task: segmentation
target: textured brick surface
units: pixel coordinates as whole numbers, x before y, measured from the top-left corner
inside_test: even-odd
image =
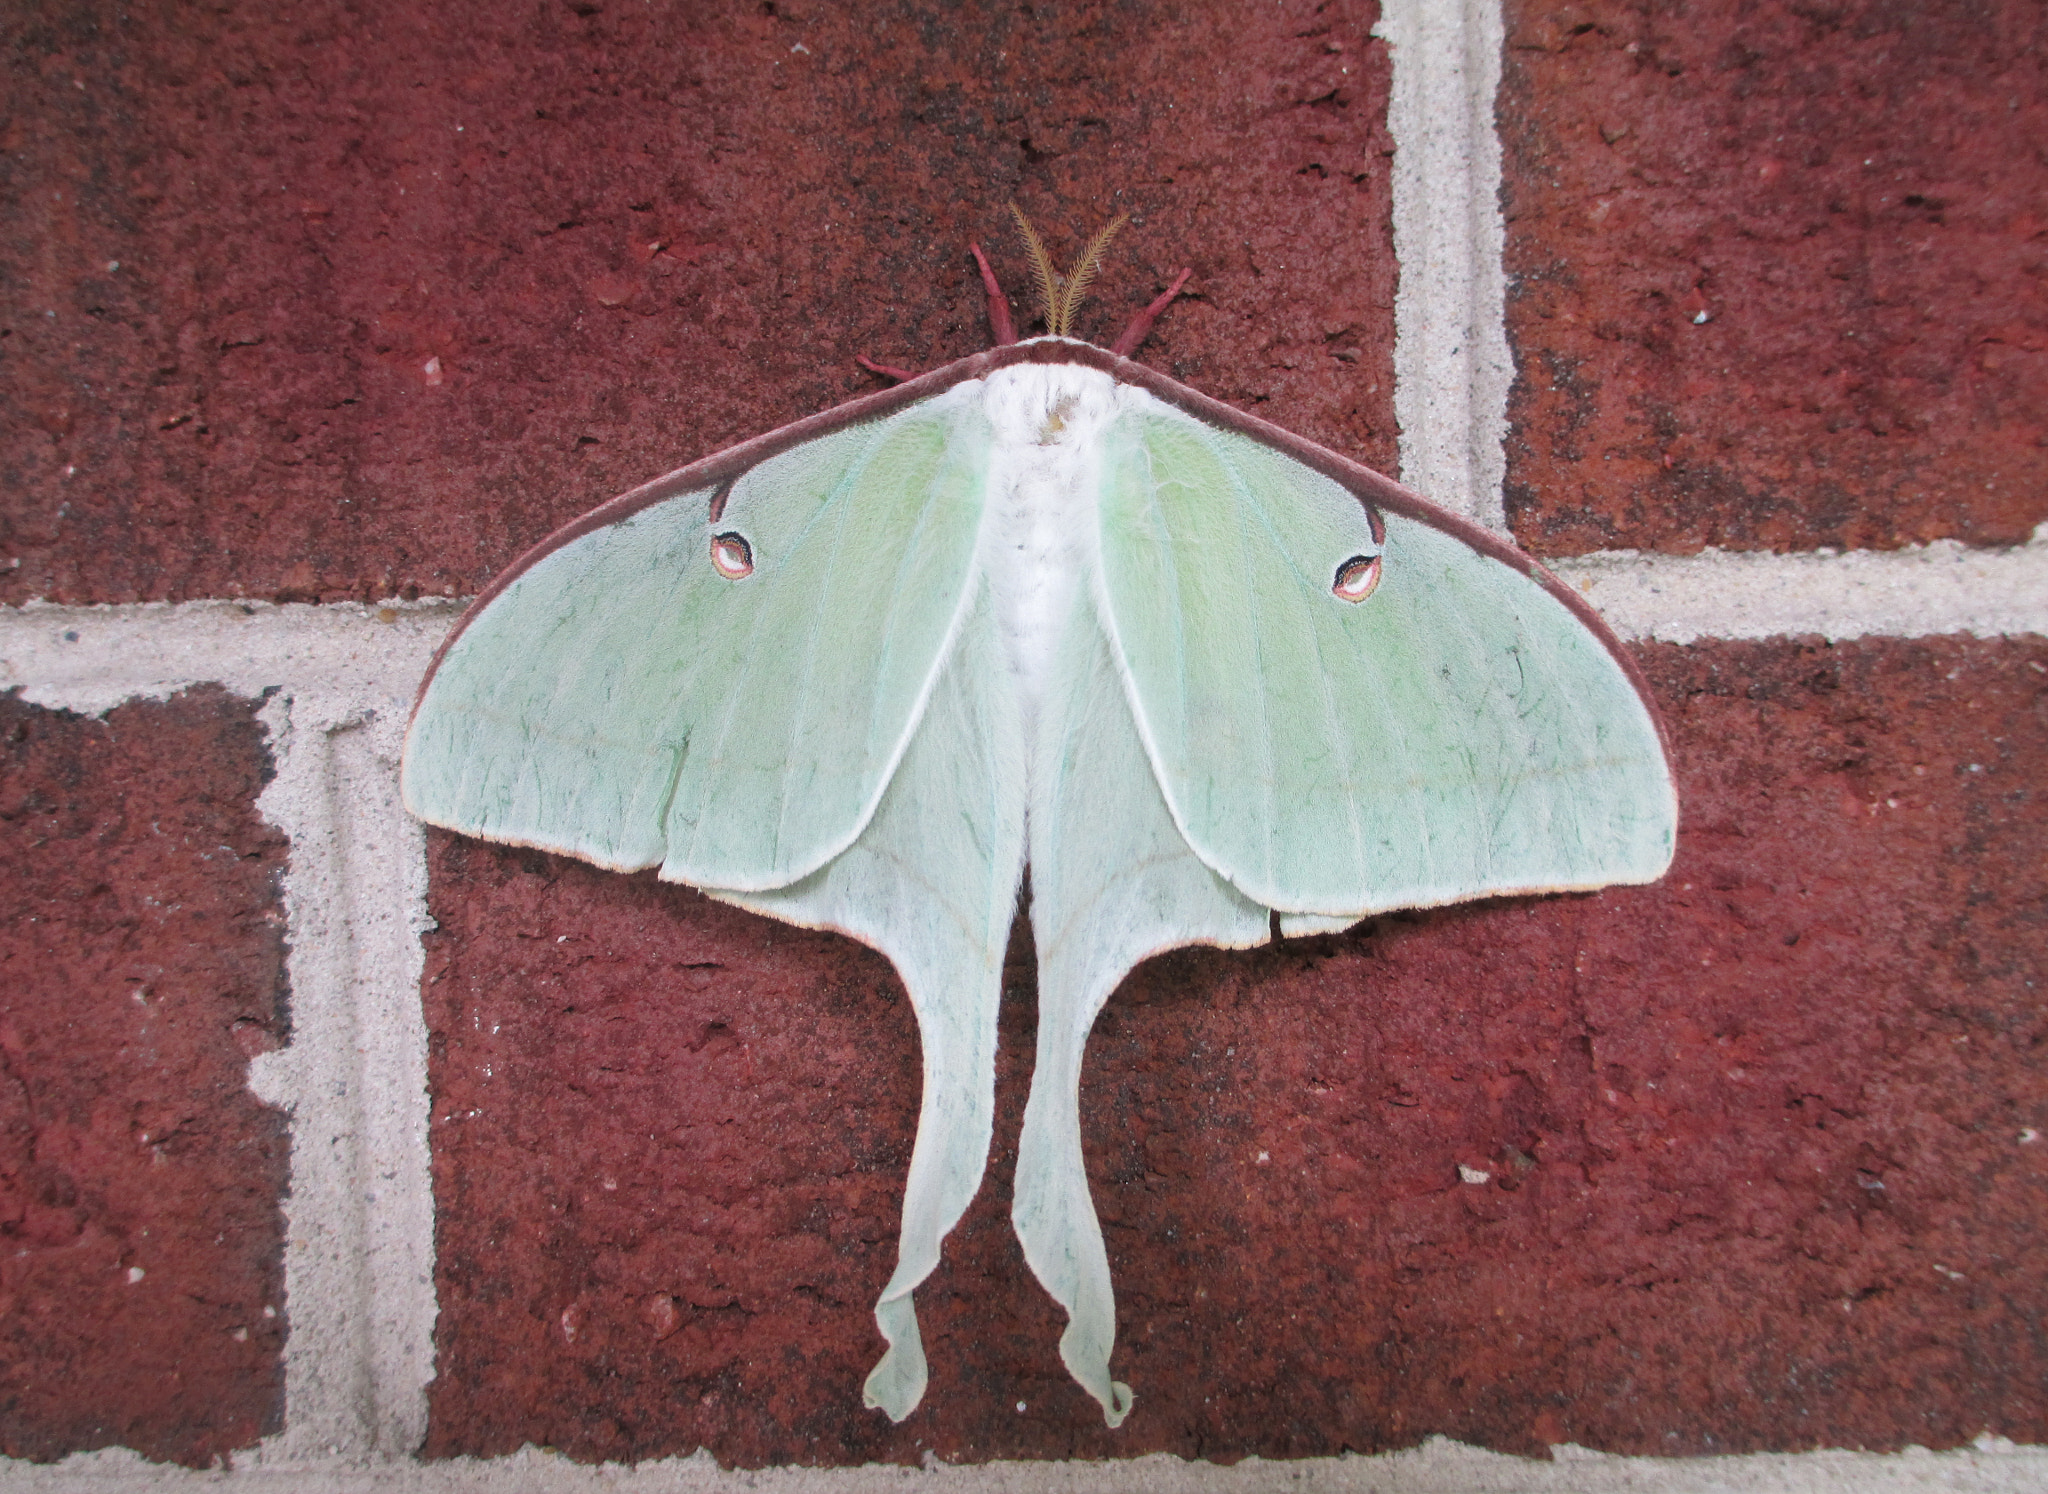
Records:
[[[0,942],[0,1453],[45,1459],[117,1443],[159,1458],[202,1465],[277,1428],[282,1414],[282,1198],[288,1161],[282,1118],[247,1092],[247,1059],[285,1040],[283,921],[277,891],[286,845],[251,807],[270,762],[249,705],[207,689],[164,702],[123,705],[101,722],[0,698],[0,882],[7,910]]]
[[[7,173],[0,201],[0,597],[92,601],[236,594],[301,599],[471,592],[554,525],[684,461],[879,386],[852,357],[926,367],[986,346],[986,322],[965,241],[982,236],[1020,294],[1026,272],[1003,206],[1014,195],[1064,251],[1121,209],[1137,220],[1113,253],[1083,332],[1105,342],[1173,267],[1194,265],[1196,297],[1163,321],[1146,355],[1155,365],[1381,467],[1394,462],[1386,63],[1369,2],[1180,7],[1161,0],[1031,9],[979,0],[960,5],[454,3],[39,3],[0,15]]]
[[[1077,1455],[1294,1455],[1407,1445],[1432,1432],[1519,1451],[1563,1440],[1634,1454],[1959,1443],[1986,1429],[2027,1442],[2048,1438],[2047,1080],[2041,993],[2048,978],[2048,643],[1940,641],[1651,647],[1642,653],[1669,716],[1686,802],[1679,863],[1660,887],[1391,917],[1350,935],[1244,954],[1186,951],[1145,965],[1110,1004],[1091,1046],[1084,1100],[1090,1161],[1120,1295],[1118,1373],[1137,1389],[1136,1412],[1115,1435],[1058,1367],[1058,1315],[1022,1267],[1005,1215],[1032,1028],[1027,959],[1004,1008],[1001,1113],[991,1178],[920,1299],[934,1379],[926,1404],[899,1429],[859,1406],[860,1382],[880,1348],[868,1311],[887,1275],[917,1093],[913,1019],[883,960],[847,942],[755,920],[676,888],[435,834],[429,975],[441,1310],[430,1450],[502,1452],[532,1439],[589,1459],[707,1448],[738,1464]]]
[[[2048,12],[2032,0],[1857,1],[1811,5],[1785,0],[1596,0],[1568,5],[1510,0],[1500,121],[1504,142],[1511,339],[1520,376],[1512,394],[1508,510],[1523,543],[1551,555],[1620,546],[1651,549],[1889,547],[1947,536],[1987,545],[2021,542],[2048,514],[2048,152]]]

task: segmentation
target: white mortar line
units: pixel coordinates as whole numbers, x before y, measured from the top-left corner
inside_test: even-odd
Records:
[[[0,690],[19,688],[30,702],[97,714],[133,698],[162,698],[191,684],[213,681],[251,698],[270,688],[336,703],[335,709],[402,721],[431,653],[461,610],[462,603],[307,606],[208,602],[72,608],[40,603],[0,610]],[[1554,562],[1551,569],[1582,590],[1623,637],[1685,642],[1711,638],[1922,636],[1961,633],[1990,637],[2048,632],[2048,523],[2026,545],[2001,550],[1972,549],[1948,540],[1899,550],[1781,554],[1708,550],[1691,558],[1608,551]]]
[[[332,697],[280,694],[265,707],[279,770],[257,804],[292,839],[292,865],[286,888],[294,1019],[292,1045],[251,1063],[250,1088],[292,1114],[293,1158],[287,1241],[286,1423],[283,1433],[266,1444],[261,1458],[299,1464],[322,1457],[402,1457],[417,1448],[426,1431],[425,1386],[432,1373],[433,1275],[425,1028],[419,998],[425,883],[423,835],[399,806],[394,775],[404,717],[398,708],[374,714]]]
[[[38,602],[0,610],[0,689],[22,687],[30,702],[98,715],[129,698],[161,699],[196,682],[216,682],[251,699],[272,688],[342,701],[359,710],[406,709],[433,650],[462,608],[454,602],[306,605],[211,601],[75,607]]]
[[[1972,550],[1950,540],[1899,551],[1784,555],[1709,550],[1688,559],[1611,551],[1556,564],[1559,577],[1578,587],[1622,637],[1683,643],[1705,638],[1753,639],[1811,634],[1834,640],[1873,636],[2048,634],[2048,524],[2043,524],[2030,544],[2007,550]]]
[[[431,651],[455,614],[450,606],[282,607],[212,602],[108,608],[30,607],[0,614],[0,681],[36,704],[97,713],[131,698],[162,698],[189,684],[214,681],[252,699],[275,691],[262,710],[276,770],[257,806],[292,842],[286,881],[293,1041],[251,1062],[251,1090],[290,1114],[291,1178],[285,1209],[286,1429],[260,1452],[258,1462],[400,1457],[417,1447],[426,1429],[425,1386],[432,1374],[433,1222],[427,1131],[426,1038],[419,1000],[425,903],[424,838],[397,803],[395,769],[405,712]]]
[[[1402,482],[1497,531],[1507,532],[1502,498],[1507,397],[1514,370],[1505,332],[1504,232],[1499,205],[1501,150],[1493,119],[1503,36],[1498,0],[1384,0],[1374,34],[1389,41],[1392,65],[1388,123],[1396,147],[1392,166],[1393,234],[1399,277],[1396,297],[1395,398]]]
[[[222,1486],[264,1494],[616,1494],[1072,1494],[1594,1494],[1994,1494],[2030,1494],[2048,1485],[2048,1451],[1986,1436],[1970,1446],[1937,1453],[1915,1448],[1896,1454],[1821,1451],[1682,1459],[1610,1456],[1567,1445],[1553,1448],[1550,1462],[1493,1453],[1434,1436],[1416,1448],[1382,1455],[1268,1461],[1253,1457],[1227,1467],[1160,1454],[1109,1462],[1003,1462],[957,1466],[722,1470],[705,1454],[634,1465],[579,1465],[529,1447],[509,1457],[363,1468],[260,1468],[227,1474],[165,1468],[120,1451],[78,1455],[54,1467],[0,1463],[0,1488],[32,1494],[177,1494]]]

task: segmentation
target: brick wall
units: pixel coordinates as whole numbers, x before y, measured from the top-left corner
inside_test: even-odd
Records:
[[[708,1452],[726,1466],[1376,1455],[1440,1435],[1498,1453],[1722,1454],[1970,1446],[1940,1477],[2037,1477],[2048,1424],[2048,1086],[2041,993],[2048,978],[2048,552],[2029,538],[2048,515],[2048,93],[2039,7],[1743,4],[1116,6],[642,6],[28,5],[6,15],[0,430],[6,976],[0,995],[0,1454],[34,1462],[114,1446],[163,1462],[301,1470],[388,1459],[420,1476],[535,1444],[587,1463]],[[1065,250],[1115,211],[1131,213],[1083,331],[1099,338],[1182,263],[1197,277],[1141,355],[1156,368],[1414,483],[1548,558],[1628,636],[1666,714],[1685,811],[1678,863],[1657,887],[1402,914],[1258,951],[1173,953],[1137,970],[1097,1024],[1084,1083],[1088,1160],[1119,1289],[1118,1371],[1140,1400],[1114,1433],[1058,1364],[1059,1314],[1023,1267],[1006,1215],[1034,1021],[1029,937],[1012,941],[990,1177],[919,1298],[934,1379],[923,1407],[900,1427],[859,1406],[918,1103],[916,1027],[888,962],[850,941],[773,924],[676,887],[411,826],[392,791],[406,703],[454,608],[560,521],[684,461],[877,386],[853,355],[928,367],[984,345],[980,290],[961,246],[982,238],[1023,300],[1011,197]],[[1684,1479],[1688,1465],[1617,1463],[1614,1478]]]

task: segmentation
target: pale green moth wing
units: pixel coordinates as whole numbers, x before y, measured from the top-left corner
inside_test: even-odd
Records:
[[[769,436],[759,461],[744,447],[617,500],[542,545],[477,605],[435,664],[415,709],[402,775],[408,807],[423,819],[500,841],[544,847],[624,870],[660,864],[663,876],[785,921],[844,932],[884,952],[902,977],[918,1017],[925,1066],[921,1116],[904,1199],[899,1263],[875,1310],[889,1349],[869,1379],[866,1399],[900,1421],[920,1400],[928,1377],[911,1297],[979,1185],[989,1144],[1002,961],[1023,865],[1025,749],[983,577],[972,558],[988,481],[989,433],[975,384],[957,366],[933,379],[940,392],[867,422],[837,412]]]
[[[1018,1146],[1012,1219],[1027,1261],[1045,1289],[1069,1314],[1059,1347],[1068,1371],[1101,1403],[1108,1424],[1116,1427],[1131,1409],[1132,1391],[1109,1375],[1116,1316],[1107,1255],[1089,1193],[1083,1158],[1079,1090],[1083,1052],[1092,1023],[1127,971],[1152,954],[1194,942],[1244,948],[1269,939],[1269,914],[1203,864],[1177,830],[1141,742],[1092,592],[1083,588],[1064,630],[1034,743],[1030,805],[1031,915],[1038,960],[1038,1026],[1031,1085]]]
[[[873,421],[848,424],[794,444],[720,482],[640,507],[541,549],[473,613],[439,659],[414,710],[401,779],[407,808],[424,820],[497,841],[561,851],[621,871],[660,865],[664,879],[746,892],[783,886],[814,871],[859,836],[906,746],[967,600],[991,443],[972,381]]]
[[[1102,584],[1137,723],[1176,823],[1203,861],[1253,900],[1281,912],[1287,932],[1334,927],[1376,911],[1499,894],[1559,891],[1655,880],[1671,862],[1677,803],[1656,718],[1608,635],[1518,552],[1361,469],[1354,486],[1240,429],[1222,428],[1135,390],[1104,438],[1101,510]],[[1358,493],[1379,486],[1374,510]]]
[[[751,894],[713,893],[755,911],[803,925],[836,929],[885,952],[901,976],[917,1014],[923,1059],[923,1090],[916,1140],[905,1188],[897,1269],[881,1293],[874,1315],[891,1347],[866,1381],[865,1402],[901,1421],[924,1393],[928,1373],[910,1293],[938,1265],[941,1241],[962,1215],[981,1182],[992,1132],[997,1026],[1004,956],[1024,862],[1025,758],[1021,726],[984,580],[980,584],[928,705],[872,819],[855,844],[814,874],[788,887]]]
[[[1285,934],[1337,930],[1378,909],[1655,878],[1670,860],[1677,811],[1658,726],[1630,667],[1599,623],[1508,547],[1372,474],[1128,364],[1100,455],[1098,580],[1067,623],[1033,750],[1028,824],[1040,1001],[1036,1060],[1020,1137],[1012,1218],[1029,1265],[1070,1319],[1059,1344],[1066,1367],[1119,1425],[1133,1394],[1109,1373],[1116,1318],[1108,1261],[1084,1168],[1078,1089],[1086,1037],[1100,1009],[1130,969],[1149,955],[1192,942],[1238,948],[1266,941],[1274,914]]]

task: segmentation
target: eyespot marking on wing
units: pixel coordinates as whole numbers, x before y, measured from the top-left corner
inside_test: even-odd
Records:
[[[710,556],[713,565],[720,575],[729,580],[741,580],[752,573],[754,564],[751,546],[744,536],[733,530],[712,535],[710,546]]]
[[[1382,556],[1353,555],[1337,567],[1331,591],[1338,600],[1355,604],[1364,601],[1378,583],[1382,568]]]

